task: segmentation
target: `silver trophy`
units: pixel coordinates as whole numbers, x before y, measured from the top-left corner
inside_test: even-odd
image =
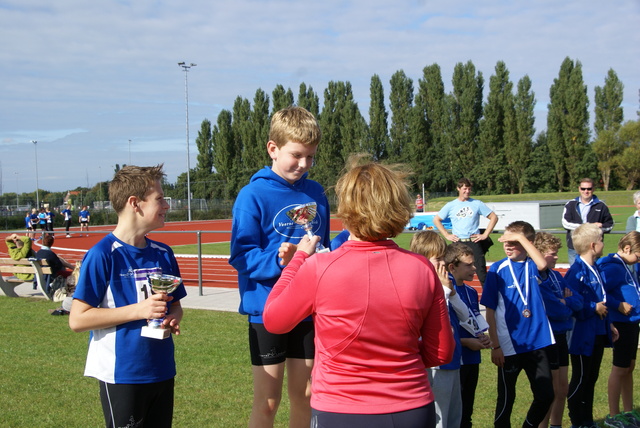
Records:
[[[312,238],[314,235],[312,231],[312,223],[316,216],[317,212],[317,205],[314,201],[306,204],[299,205],[293,208],[286,213],[289,218],[295,223],[302,226],[309,238]],[[316,252],[323,252],[328,251],[319,241],[316,246]]]
[[[182,280],[181,278],[177,276],[156,273],[148,275],[148,281],[151,288],[154,293],[168,294],[172,292],[181,284]],[[166,317],[164,317],[149,320],[147,326],[142,327],[141,332],[141,336],[156,339],[165,339],[170,336],[172,330],[163,328],[162,323]]]

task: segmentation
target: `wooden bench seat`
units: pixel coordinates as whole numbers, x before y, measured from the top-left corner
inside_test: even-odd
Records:
[[[49,296],[46,291],[47,285],[47,281],[51,274],[51,269],[48,265],[46,260],[38,260],[34,258],[15,260],[8,258],[0,258],[0,290],[8,297],[19,297],[15,291],[15,287],[24,283],[32,283],[32,281],[26,281],[15,277],[15,273],[29,273],[34,275],[34,280],[39,290],[47,299],[52,300],[52,296]],[[8,274],[12,276],[2,276],[1,274]]]

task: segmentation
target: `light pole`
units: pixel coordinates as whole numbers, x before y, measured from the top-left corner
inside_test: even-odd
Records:
[[[128,140],[129,144],[129,165],[131,165],[131,139]]]
[[[37,145],[37,141],[35,140],[30,140],[32,141],[30,142],[34,144],[35,152],[35,164],[36,170],[35,168],[36,176],[36,207],[39,211],[40,206],[39,201],[39,193],[38,166]]]
[[[185,93],[186,115],[186,134],[187,156],[187,189],[188,211],[188,221],[191,221],[191,202],[190,179],[190,164],[189,141],[189,126],[188,103],[188,72],[191,67],[196,66],[195,62],[187,65],[185,62],[179,62],[178,65],[183,68],[183,70],[185,73]]]
[[[17,171],[15,172],[16,180],[16,212],[19,208],[19,195],[18,182],[19,172]]]

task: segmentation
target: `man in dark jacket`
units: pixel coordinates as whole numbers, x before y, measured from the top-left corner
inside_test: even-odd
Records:
[[[607,233],[611,231],[614,225],[614,221],[606,204],[597,198],[594,194],[594,183],[592,179],[588,178],[584,178],[580,181],[579,188],[580,196],[567,202],[564,208],[562,223],[567,232],[566,237],[569,260],[571,266],[577,254],[574,249],[571,236],[571,232],[583,223],[593,223],[597,225],[602,229],[603,233]]]

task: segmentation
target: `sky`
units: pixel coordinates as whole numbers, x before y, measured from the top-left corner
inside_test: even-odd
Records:
[[[387,101],[391,76],[401,69],[417,86],[424,67],[436,63],[440,66],[446,90],[450,91],[454,65],[471,60],[485,78],[485,99],[497,61],[504,61],[514,84],[526,74],[531,78],[536,100],[536,132],[545,130],[549,91],[565,57],[581,62],[590,100],[590,115],[593,122],[594,88],[603,85],[609,68],[614,70],[624,85],[624,120],[638,119],[640,81],[640,0],[589,0],[475,1],[441,0],[261,1],[161,0],[0,0],[0,193],[31,192],[37,187],[50,191],[71,190],[111,179],[117,164],[155,165],[163,162],[169,182],[197,163],[195,139],[204,118],[215,122],[221,109],[231,110],[238,95],[251,101],[259,88],[270,94],[279,83],[296,95],[302,81],[321,95],[330,81],[350,81],[361,113],[368,120],[370,78],[376,73],[384,84]],[[188,71],[188,146],[184,71],[177,62],[198,64]]]

